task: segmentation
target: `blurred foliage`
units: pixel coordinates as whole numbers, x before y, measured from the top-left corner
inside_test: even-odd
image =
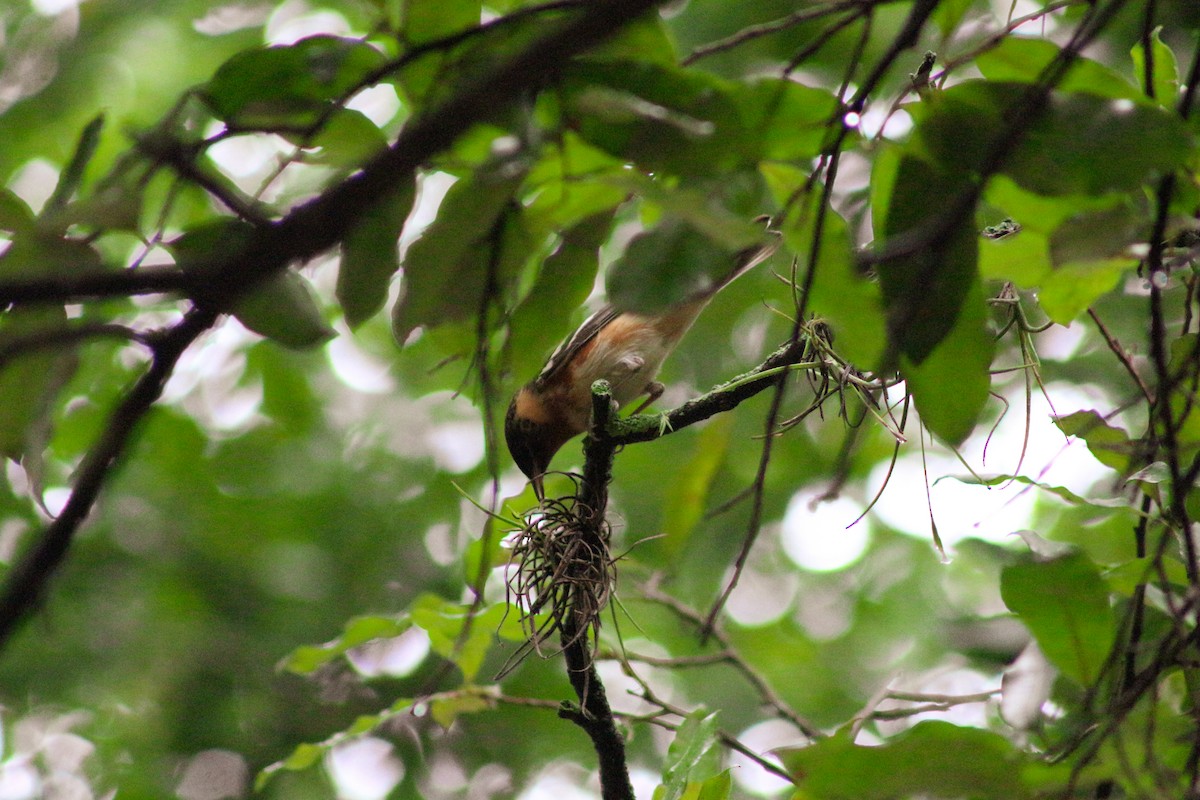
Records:
[[[504,540],[536,502],[496,434],[509,396],[584,317],[598,286],[625,308],[654,312],[721,278],[771,214],[782,250],[719,294],[665,367],[664,409],[746,372],[791,336],[815,336],[795,376],[703,424],[618,453],[610,509],[619,577],[597,648],[599,673],[617,712],[639,798],[1179,798],[1200,786],[1196,521],[1200,517],[1197,320],[1200,10],[1193,0],[904,0],[677,2],[637,17],[626,2],[487,0],[294,0],[248,3],[14,0],[0,9],[0,542],[7,599],[0,603],[0,797],[467,798],[600,796],[591,743],[557,712],[574,694],[554,645],[526,642]],[[622,22],[614,37],[567,59],[559,27],[607,8]],[[704,623],[742,555],[745,568],[711,632]],[[582,462],[573,443],[554,462],[566,472]],[[512,62],[545,67],[498,80]],[[573,484],[549,475],[552,496]]]

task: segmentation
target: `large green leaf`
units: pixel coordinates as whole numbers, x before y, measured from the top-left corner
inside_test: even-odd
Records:
[[[319,131],[312,135],[307,132],[285,136],[292,142],[305,148],[304,159],[307,163],[326,165],[343,170],[355,170],[387,147],[387,139],[382,130],[363,113],[354,109],[339,107],[329,113],[323,120]]]
[[[718,174],[736,167],[748,142],[735,98],[737,91],[733,85],[704,72],[669,68],[643,62],[590,61],[574,65],[565,75],[565,113],[571,127],[592,144],[620,158],[632,161],[648,170],[682,174]]]
[[[1038,80],[1047,66],[1060,54],[1060,48],[1049,40],[1024,37],[1007,37],[995,47],[981,54],[975,62],[983,76],[993,82],[1017,82],[1031,84]],[[1058,87],[1059,91],[1088,93],[1105,98],[1141,100],[1143,96],[1139,89],[1122,75],[1092,59],[1076,57]]]
[[[409,46],[427,45],[479,25],[482,11],[480,0],[399,0],[401,4],[401,39]],[[418,100],[425,97],[430,90],[437,88],[438,80],[450,57],[445,49],[435,47],[406,67],[400,75],[401,84],[410,97]]]
[[[1022,229],[998,238],[983,238],[979,243],[979,271],[982,279],[1009,281],[1026,290],[1039,286],[1044,278],[1052,269],[1049,240],[1043,233],[1030,229]]]
[[[760,158],[784,161],[801,161],[815,157],[821,150],[829,135],[829,124],[838,111],[837,99],[827,90],[808,87],[791,80],[775,79],[760,79],[735,94],[745,131],[746,147]]]
[[[1153,99],[1162,106],[1173,109],[1177,100],[1180,84],[1180,78],[1178,66],[1174,51],[1161,40],[1162,26],[1154,30],[1149,38],[1150,44],[1149,52],[1141,41],[1130,50],[1138,82],[1146,87],[1145,76],[1150,73],[1149,85],[1153,93]]]
[[[720,415],[704,427],[698,437],[692,456],[676,468],[669,482],[663,510],[662,533],[665,538],[664,546],[671,554],[677,554],[685,548],[706,510],[708,496],[718,471],[727,453],[733,428],[732,415]]]
[[[888,322],[888,332],[894,348],[919,366],[955,327],[968,292],[977,280],[977,257],[978,235],[973,227],[973,214],[965,214],[955,205],[963,202],[968,185],[959,173],[940,172],[922,159],[908,156],[901,159],[892,188],[883,229],[883,246],[897,248],[897,256],[882,260],[877,266]]]
[[[1185,124],[1177,116],[1158,106],[1123,98],[1115,99],[1092,94],[1052,92],[1044,108],[1032,118],[1029,128],[1018,135],[1017,143],[999,169],[1023,187],[1045,195],[1085,194],[1098,195],[1111,191],[1131,191],[1156,172],[1169,171],[1182,165],[1195,149]],[[916,139],[924,155],[943,170],[977,172],[989,164],[992,154],[1009,145],[1000,138],[1006,133],[1006,122],[1027,107],[1032,89],[1022,84],[967,81],[935,94],[919,116]]]
[[[1120,428],[1110,425],[1100,414],[1093,410],[1080,410],[1067,415],[1056,417],[1053,422],[1064,434],[1081,438],[1085,441],[1089,450],[1095,458],[1103,464],[1124,474],[1130,467],[1131,459],[1144,449],[1143,445],[1130,439],[1128,433]]]
[[[34,221],[34,215],[26,202],[6,188],[0,188],[0,230],[11,232],[18,232],[30,229]]]
[[[611,213],[601,213],[585,219],[563,232],[560,244],[541,264],[534,282],[528,293],[513,312],[509,321],[509,339],[506,346],[516,378],[523,381],[533,377],[555,344],[567,335],[570,321],[594,288],[599,262],[600,247],[612,229],[613,219]]]
[[[1095,565],[1082,553],[1076,552],[1056,559],[1041,561],[1031,558],[1022,563],[1007,567],[1001,575],[1001,593],[1005,603],[1029,629],[1049,661],[1065,675],[1083,686],[1091,686],[1096,681],[1107,658],[1115,635],[1114,613],[1109,602],[1108,590]]]
[[[527,183],[533,195],[526,207],[526,213],[533,224],[549,229],[559,230],[573,226],[587,218],[609,211],[622,203],[629,196],[628,175],[621,161],[587,143],[568,130],[557,143],[543,148],[541,157],[530,170]]]
[[[721,281],[732,272],[737,264],[738,254],[679,217],[669,216],[656,227],[635,236],[609,270],[607,278],[607,293],[611,302],[619,308],[646,313],[656,312],[679,304]]]
[[[969,290],[955,325],[944,339],[922,363],[914,364],[906,359],[901,360],[901,369],[923,424],[933,433],[951,444],[961,444],[972,431],[987,401],[991,384],[990,370],[995,346],[994,338],[987,327],[987,314],[981,286],[977,281]]]
[[[502,287],[509,276],[514,260],[523,259],[529,245],[517,215],[511,213],[498,230],[495,224],[510,205],[524,174],[519,171],[509,170],[501,173],[482,171],[453,185],[444,198],[435,219],[417,240],[410,245],[404,257],[400,299],[393,310],[393,330],[397,341],[404,342],[412,331],[419,326],[433,327],[469,318],[478,312],[486,293]]]
[[[315,293],[308,281],[293,270],[286,270],[270,277],[238,299],[231,310],[233,315],[249,329],[290,348],[305,349],[318,346],[336,335],[326,322],[316,301]]]
[[[64,328],[68,319],[62,307],[10,308],[0,315],[0,348],[7,350],[10,357],[0,363],[0,456],[18,460],[29,458],[39,474],[41,470],[41,454],[52,432],[53,414],[57,397],[79,365],[75,351],[35,346],[40,338]]]
[[[717,747],[717,713],[700,707],[688,715],[678,729],[676,735],[669,748],[664,766],[663,784],[654,794],[654,800],[681,800],[686,796],[690,784],[700,783],[718,775],[720,771],[720,751]]]
[[[343,242],[336,291],[349,327],[355,328],[382,308],[387,296],[389,280],[399,268],[398,238],[415,199],[415,181],[410,180],[398,188],[394,194],[368,212],[354,227]]]
[[[797,263],[797,280],[802,286],[810,267],[813,271],[807,309],[829,324],[835,335],[836,350],[851,362],[864,368],[877,364],[883,353],[886,337],[882,298],[878,282],[869,280],[857,267],[847,222],[831,207],[824,208],[819,245],[813,262],[813,242],[822,201],[820,185],[816,185],[800,202],[792,202],[793,197],[809,183],[807,174],[795,166],[764,162],[760,169],[773,196],[779,204],[787,209],[782,219],[776,223],[783,235],[785,244]]]
[[[203,97],[218,117],[239,127],[269,130],[285,130],[310,127],[330,108],[330,102],[341,98],[384,61],[382,53],[361,41],[322,35],[304,39],[294,44],[243,51],[225,63],[203,89]]]
[[[1031,795],[1022,782],[1021,767],[1024,757],[1008,740],[998,734],[974,728],[959,727],[943,721],[923,721],[880,746],[856,745],[844,731],[809,746],[777,751],[788,771],[797,779],[801,796],[815,800],[888,800],[918,796],[950,800],[969,797],[975,800],[1016,800]]]
[[[1120,284],[1122,277],[1137,264],[1128,259],[1112,259],[1108,260],[1066,264],[1056,267],[1043,278],[1039,299],[1042,308],[1050,319],[1062,325],[1068,325],[1082,314],[1100,298],[1114,289]]]

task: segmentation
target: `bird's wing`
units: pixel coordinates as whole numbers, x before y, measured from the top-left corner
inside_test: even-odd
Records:
[[[586,319],[569,339],[564,342],[553,352],[535,381],[538,385],[543,385],[550,381],[570,363],[583,347],[592,341],[600,331],[620,314],[612,305],[606,304]]]

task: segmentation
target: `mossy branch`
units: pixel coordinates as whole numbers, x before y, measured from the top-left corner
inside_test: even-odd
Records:
[[[602,496],[589,493],[602,492],[606,498],[606,488],[611,476],[613,459],[616,449],[628,444],[650,441],[700,422],[717,414],[731,410],[741,403],[775,384],[782,372],[792,369],[825,367],[824,362],[810,362],[809,335],[804,335],[781,346],[758,366],[663,414],[643,414],[622,418],[611,414],[611,393],[606,382],[598,381],[593,387],[593,425],[584,443],[584,493],[590,500],[599,500]],[[594,503],[590,508],[602,510],[605,503]]]

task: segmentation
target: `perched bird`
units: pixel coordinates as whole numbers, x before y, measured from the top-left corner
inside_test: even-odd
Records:
[[[509,450],[517,466],[530,478],[539,500],[543,498],[543,477],[555,453],[571,438],[587,430],[591,409],[591,385],[600,378],[608,381],[618,408],[645,394],[646,399],[635,412],[639,412],[661,395],[664,387],[654,379],[661,365],[716,293],[774,253],[779,247],[778,233],[773,232],[769,244],[739,252],[734,269],[726,276],[676,306],[653,315],[620,311],[607,304],[586,319],[578,329],[554,351],[539,375],[516,393],[506,413],[505,436]]]

